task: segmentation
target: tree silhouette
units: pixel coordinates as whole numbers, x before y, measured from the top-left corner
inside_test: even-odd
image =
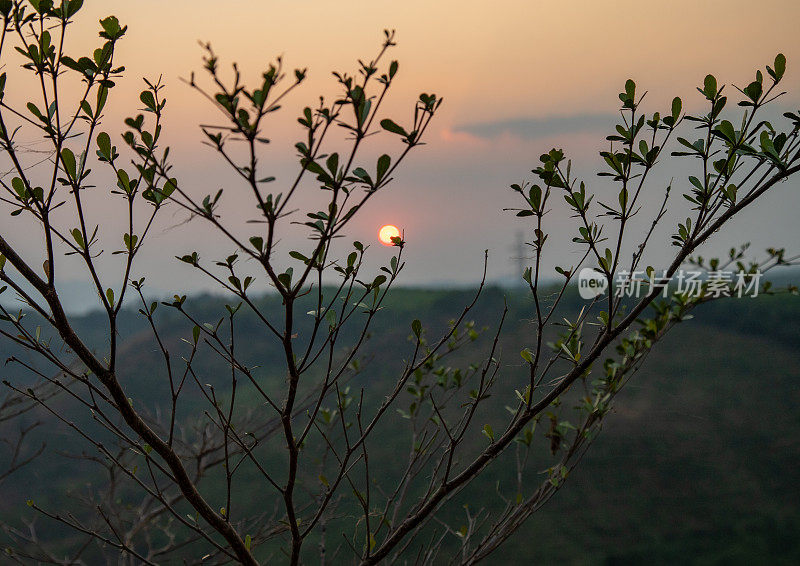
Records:
[[[382,104],[397,75],[398,63],[384,61],[395,39],[388,30],[378,53],[351,74],[334,73],[340,96],[300,112],[297,175],[285,184],[265,172],[260,160],[266,149],[265,121],[306,78],[306,70],[285,71],[280,59],[267,67],[253,88],[233,65],[233,79],[224,79],[216,53],[205,44],[203,78],[192,75],[188,86],[210,102],[222,122],[202,127],[205,140],[251,195],[252,231],[245,237],[219,212],[224,190],[205,194],[185,185],[162,140],[165,103],[161,81],[150,81],[140,95],[141,112],[127,119],[121,137],[101,129],[104,107],[124,69],[114,57],[126,29],[113,15],[101,21],[101,46],[88,56],[68,57],[63,39],[82,1],[0,1],[4,23],[1,50],[11,41],[40,86],[38,96],[20,108],[1,98],[17,81],[0,75],[0,148],[12,172],[1,179],[3,209],[25,217],[42,244],[43,263],[0,229],[0,282],[25,305],[18,313],[2,307],[3,337],[30,355],[11,358],[41,379],[48,392],[5,380],[15,399],[39,406],[95,449],[85,457],[101,465],[107,476],[83,514],[28,502],[36,510],[82,534],[75,559],[90,545],[97,556],[153,565],[169,559],[208,563],[325,562],[330,548],[344,547],[334,559],[369,564],[399,561],[434,562],[443,536],[456,535],[462,545],[451,561],[469,565],[488,556],[560,487],[598,432],[614,398],[657,342],[698,304],[736,293],[736,281],[719,279],[718,272],[736,267],[745,279],[796,260],[774,248],[763,261],[747,261],[744,248],[733,249],[727,259],[705,261],[692,255],[736,214],[800,169],[800,115],[789,112],[783,132],[758,116],[774,100],[786,66],[782,55],[739,92],[742,121],[724,119],[727,97],[710,74],[700,89],[709,113],[686,116],[677,97],[666,114],[645,114],[633,80],[620,93],[622,120],[609,140],[604,172],[617,187],[615,203],[596,201],[586,182],[573,177],[569,160],[556,148],[541,156],[534,181],[512,185],[524,203],[515,213],[533,223],[533,264],[523,275],[533,303],[531,343],[520,352],[528,374],[524,382],[505,381],[498,346],[506,313],[500,313],[481,363],[453,371],[447,357],[459,349],[477,347],[481,333],[470,319],[485,283],[451,324],[436,336],[417,319],[410,324],[410,350],[381,353],[404,360],[387,390],[368,391],[358,377],[365,365],[363,349],[376,316],[403,268],[404,239],[393,238],[397,254],[376,273],[366,273],[364,243],[342,244],[348,223],[390,184],[407,155],[420,145],[443,99],[423,92],[415,102],[410,123],[382,116]],[[232,301],[214,322],[207,322],[182,292],[162,303],[148,299],[136,260],[157,218],[168,206],[182,209],[237,250],[228,257],[208,259],[197,249],[176,258],[216,283]],[[120,377],[119,321],[125,306],[137,303],[164,362],[150,382],[164,401],[155,409],[129,393],[132,386]],[[100,301],[107,326],[105,348],[97,352],[76,329],[58,293],[65,253],[80,259]],[[512,455],[519,483],[500,511],[479,519],[467,509],[467,525],[457,529],[439,519],[439,512],[463,490],[482,490],[481,475],[490,463]],[[575,218],[575,242],[584,252],[578,265],[557,268],[563,279],[554,296],[542,284],[548,210],[565,204]],[[671,157],[691,159],[702,173],[664,189],[664,199],[644,237],[630,236],[630,219],[641,212],[642,196],[673,137],[678,145]],[[665,218],[671,187],[679,190],[692,206],[691,215],[674,227],[672,263],[659,273],[644,263],[653,232]],[[566,291],[585,267],[607,290],[566,318],[559,309]],[[19,545],[8,552],[18,560],[54,560],[55,553],[33,534],[12,531]],[[126,221],[109,240],[88,211],[100,199],[126,211]],[[390,474],[376,473],[375,450],[400,434],[408,447]],[[33,166],[18,144],[19,131],[34,131],[50,142],[50,159]],[[688,262],[709,273],[695,294],[664,285]],[[398,143],[398,151],[370,160],[361,156],[376,131]],[[279,237],[293,221],[308,230],[304,248],[283,253]],[[317,210],[293,210],[298,192],[313,186],[325,203]],[[65,76],[83,81],[79,100],[67,101],[59,87]],[[165,320],[185,322],[184,344],[175,344],[162,329]],[[643,296],[625,296],[621,273],[638,274]],[[109,245],[123,259],[116,274],[100,266]],[[264,356],[257,361],[242,358],[242,341],[259,344]],[[698,141],[675,136],[684,120],[697,125]],[[491,408],[490,396],[510,405],[502,421]],[[545,462],[548,471],[543,481],[530,473]],[[279,388],[260,368],[285,378]],[[259,295],[269,289],[279,301],[263,301]],[[69,398],[77,408],[66,410],[60,399]],[[257,326],[242,323],[245,312]]]

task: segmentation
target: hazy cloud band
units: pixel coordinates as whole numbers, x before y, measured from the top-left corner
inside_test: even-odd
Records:
[[[525,117],[489,122],[458,125],[453,129],[458,132],[464,132],[482,138],[494,138],[504,134],[508,134],[525,139],[533,139],[559,135],[586,132],[595,132],[613,129],[615,122],[619,116],[615,114],[581,114],[577,115],[555,116],[536,118]]]

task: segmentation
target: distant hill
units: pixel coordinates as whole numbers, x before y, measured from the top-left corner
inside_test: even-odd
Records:
[[[655,350],[627,388],[620,395],[600,437],[561,491],[523,527],[487,564],[800,564],[800,363],[800,298],[785,296],[734,299],[697,308],[694,319],[678,326]],[[374,358],[365,378],[376,392],[396,373],[408,348],[411,319],[420,317],[432,336],[470,300],[472,290],[399,289],[392,292],[372,331],[366,352]],[[35,416],[49,421],[48,450],[43,458],[1,484],[0,517],[15,524],[34,515],[24,502],[29,498],[56,503],[68,491],[90,480],[94,471],[57,455],[55,448],[78,450],[87,448],[65,428],[41,413]],[[136,402],[155,408],[165,401],[157,385],[162,379],[159,355],[141,316],[126,312],[121,328],[120,376]],[[518,351],[532,339],[530,298],[516,289],[488,288],[473,314],[479,325],[496,326],[504,297],[508,301],[509,313],[502,343],[510,381],[521,371]],[[263,361],[280,354],[253,319],[244,317],[240,329],[240,356],[263,363],[257,374],[274,387],[280,387],[283,377]],[[480,498],[464,499],[473,508],[492,505],[493,486],[511,481],[511,469],[498,465],[488,468]],[[163,340],[178,349],[191,330],[172,311],[159,308]],[[75,324],[97,351],[104,350],[105,326],[101,315],[90,314],[77,318]],[[223,301],[213,296],[189,299],[186,306],[202,321],[215,322],[224,312]],[[452,362],[455,366],[480,359],[482,351],[461,351]],[[13,365],[2,369],[4,379],[27,380]],[[207,353],[201,361],[212,377],[219,364]],[[377,454],[390,454],[399,447],[389,437]],[[278,297],[262,297],[265,308],[279,308]],[[580,308],[577,292],[567,295],[568,308]],[[0,341],[2,359],[13,353]],[[444,553],[458,541],[444,540]],[[46,532],[44,519],[37,520],[41,532]],[[385,354],[388,350],[398,355],[387,361]],[[63,536],[53,529],[51,537]],[[504,411],[501,399],[496,410]]]

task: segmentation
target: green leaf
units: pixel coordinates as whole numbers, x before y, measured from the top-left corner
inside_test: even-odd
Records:
[[[783,76],[785,72],[786,66],[786,57],[780,52],[776,57],[774,63],[774,71],[776,76],[776,80],[780,80]]]
[[[26,188],[24,183],[21,178],[15,176],[12,180],[12,186],[20,200],[26,200]]]
[[[262,237],[258,236],[254,236],[249,238],[249,240],[251,244],[257,251],[261,252],[263,249],[263,244],[264,242]]]
[[[627,95],[629,99],[634,99],[635,95],[635,90],[636,86],[634,81],[632,79],[628,79],[626,82],[625,86],[626,94]]]
[[[95,115],[99,116],[106,103],[109,90],[107,86],[100,86],[98,90],[97,95],[96,102],[97,100]]]
[[[172,178],[167,180],[162,188],[158,192],[157,198],[157,202],[160,203],[167,199],[177,188],[177,180],[174,178]]]
[[[338,153],[333,153],[326,159],[326,166],[332,175],[336,175],[338,171],[338,157],[339,159]]]
[[[676,123],[680,116],[682,109],[682,102],[679,97],[675,97],[672,102],[671,109],[671,116],[665,117],[663,122],[670,127],[674,127]]]
[[[93,55],[93,59],[98,68],[101,69],[105,68],[108,64],[109,59],[111,55],[111,49],[108,42],[104,48],[99,48],[94,50]],[[102,86],[103,82],[100,83]]]
[[[357,167],[353,169],[352,174],[356,177],[368,184],[372,185],[371,178],[367,171],[361,167]]]
[[[625,86],[625,92],[619,94],[619,98],[623,103],[623,108],[633,109],[635,105],[635,84],[633,80],[627,79]]]
[[[125,192],[126,194],[130,194],[132,189],[130,180],[128,175],[126,171],[120,168],[117,172],[118,179],[117,186]]]
[[[307,264],[309,262],[309,258],[305,256],[299,252],[295,251],[290,251],[289,254],[291,257],[300,261]]]
[[[531,267],[527,267],[524,271],[522,276],[524,281],[526,281],[529,285],[533,283],[531,283],[532,277],[532,269]]]
[[[128,251],[133,251],[138,241],[138,236],[134,235],[132,236],[126,232],[123,237],[124,242],[125,246]]]
[[[59,62],[68,68],[74,70],[83,74],[84,72],[84,67],[76,61],[70,57],[66,56],[62,56]]]
[[[44,117],[41,112],[36,105],[29,101],[26,105],[29,111],[40,120],[42,121],[46,121]]]
[[[81,231],[79,228],[75,228],[70,231],[73,238],[80,249],[85,249],[85,242]]]
[[[624,186],[619,193],[618,198],[619,203],[621,208],[621,212],[626,212],[626,210],[628,199],[628,191]]]
[[[417,338],[419,338],[421,334],[422,327],[421,323],[419,319],[414,319],[412,322],[412,331]]]
[[[712,132],[723,138],[724,140],[733,145],[737,142],[737,136],[732,123],[727,120],[723,120]]]
[[[761,83],[757,81],[754,81],[744,88],[744,92],[747,97],[754,103],[758,101],[763,91],[763,87]]]
[[[383,119],[380,123],[381,127],[386,130],[393,133],[407,137],[408,133],[400,126],[390,119]]]
[[[110,136],[105,132],[100,132],[97,137],[97,144],[99,151],[99,153],[105,160],[110,161],[111,159],[111,143]]]
[[[763,152],[777,161],[780,161],[780,157],[775,148],[772,140],[769,134],[766,130],[761,132],[760,137],[760,145]]]
[[[319,164],[312,160],[307,159],[303,161],[303,163],[307,170],[321,177],[326,178],[328,177],[328,175],[323,168]]]
[[[531,363],[533,362],[533,355],[531,351],[527,348],[524,348],[520,353],[521,356],[526,362]]]
[[[43,14],[52,8],[52,0],[30,0],[30,3],[38,13]]]
[[[379,183],[383,180],[384,175],[385,175],[389,168],[391,163],[391,159],[389,155],[384,154],[378,159],[377,164],[377,178],[376,182]]]
[[[62,14],[67,18],[74,16],[81,8],[83,4],[83,0],[64,0],[63,5],[66,11]]]
[[[335,328],[336,324],[337,315],[335,310],[330,309],[325,312],[325,317],[331,329]]]
[[[529,192],[529,200],[532,208],[538,211],[540,209],[542,196],[542,188],[538,185],[533,185]]]
[[[110,16],[100,21],[103,31],[100,32],[100,36],[110,40],[116,40],[126,33],[127,27],[120,27],[119,20],[114,16]]]
[[[278,275],[277,278],[281,285],[287,289],[287,290],[291,288],[291,282],[292,270],[290,267],[287,271]]]
[[[705,77],[704,82],[704,88],[701,92],[710,100],[714,99],[717,93],[717,83],[716,78],[710,74]]]

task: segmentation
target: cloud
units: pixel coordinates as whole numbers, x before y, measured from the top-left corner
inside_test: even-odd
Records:
[[[461,132],[484,139],[495,138],[504,135],[509,135],[525,139],[536,139],[559,135],[592,132],[603,132],[612,130],[618,118],[618,114],[575,114],[577,115],[553,116],[536,118],[524,117],[488,122],[457,125],[453,128],[454,132]]]

